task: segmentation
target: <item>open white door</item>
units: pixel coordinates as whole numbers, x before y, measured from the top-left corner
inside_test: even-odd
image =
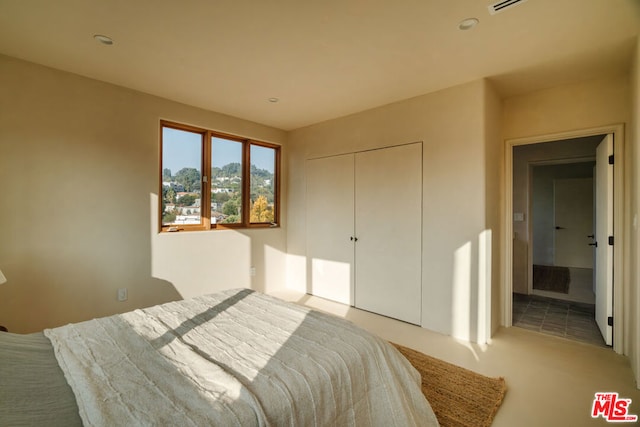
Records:
[[[609,156],[613,156],[613,134],[608,134],[597,147],[596,155],[595,186],[596,213],[595,224],[595,240],[597,244],[595,251],[596,255],[595,268],[596,321],[607,345],[612,345],[613,301],[613,247],[608,240],[613,237],[613,165],[609,163]]]

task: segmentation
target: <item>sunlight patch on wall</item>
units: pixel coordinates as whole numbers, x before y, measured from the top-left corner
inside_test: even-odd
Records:
[[[474,342],[481,345],[485,344],[490,340],[491,330],[491,307],[492,301],[491,297],[492,277],[492,230],[485,230],[478,234],[477,247],[470,241],[459,247],[454,253],[454,267],[452,283],[452,322],[451,335],[457,339]]]
[[[307,261],[306,256],[299,255],[287,254],[286,275],[286,288],[303,293],[307,293],[306,282],[307,273],[306,270],[306,265]]]
[[[264,291],[268,292],[285,288],[286,286],[286,272],[283,271],[281,266],[286,266],[286,261],[285,259],[286,255],[284,252],[273,247],[267,244],[263,245],[264,251],[264,266],[262,267],[264,276]]]
[[[478,236],[478,244],[479,248],[478,255],[478,302],[477,311],[478,315],[477,324],[477,344],[485,344],[490,340],[491,330],[491,295],[492,273],[491,264],[492,266],[492,234],[491,230],[485,230]]]
[[[459,339],[470,340],[471,298],[471,243],[467,242],[455,251],[454,256],[453,286],[452,293],[452,336]]]
[[[349,263],[315,258],[311,260],[311,292],[313,295],[339,302],[345,304],[352,305],[353,303],[351,284],[351,266]]]

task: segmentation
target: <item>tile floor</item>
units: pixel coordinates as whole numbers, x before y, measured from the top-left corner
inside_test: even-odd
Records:
[[[526,295],[513,293],[513,325],[519,327],[547,334],[588,343],[604,347],[605,344],[595,320],[595,305],[558,300],[532,295]]]

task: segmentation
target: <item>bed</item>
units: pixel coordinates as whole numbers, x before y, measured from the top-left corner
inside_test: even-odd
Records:
[[[315,311],[249,289],[236,289],[47,330],[41,333],[25,335],[0,333],[0,425],[80,425],[111,426],[115,425],[326,426],[438,426],[435,416],[421,391],[419,374],[392,345],[345,320]]]

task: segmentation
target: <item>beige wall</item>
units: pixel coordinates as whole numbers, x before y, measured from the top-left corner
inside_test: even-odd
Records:
[[[172,102],[75,75],[0,56],[0,176],[2,200],[0,212],[0,267],[9,281],[0,287],[0,323],[15,332],[31,332],[58,325],[230,287],[251,287],[262,290],[283,286],[285,281],[286,235],[284,228],[235,232],[227,231],[157,234],[156,211],[158,182],[159,120],[163,118],[281,144],[285,142],[286,134],[279,130]],[[129,300],[121,303],[115,300],[118,287],[128,287]],[[249,275],[250,266],[256,266],[255,278]]]
[[[629,354],[632,367],[636,376],[636,384],[640,386],[640,226],[639,222],[640,204],[640,66],[640,37],[637,37],[631,77],[632,88],[631,92],[632,118],[629,128],[629,162],[631,166],[629,171],[630,181],[629,190],[630,220],[631,224],[629,241],[629,282],[628,293],[625,297],[625,308],[629,313],[629,326],[625,330],[625,343],[627,343],[625,351]]]
[[[551,134],[627,122],[630,118],[629,104],[630,98],[630,89],[627,75],[616,75],[608,77],[539,91],[519,96],[504,99],[504,117],[503,138],[511,139]]]
[[[478,332],[492,327],[485,324],[487,317],[497,316],[500,307],[478,308],[480,299],[492,299],[491,286],[497,287],[499,271],[490,269],[492,264],[499,265],[499,255],[486,253],[498,248],[499,230],[500,178],[502,159],[498,125],[486,127],[487,117],[499,123],[500,102],[492,88],[484,80],[471,83],[293,131],[289,139],[289,221],[287,242],[290,259],[289,284],[305,292],[305,199],[314,195],[305,194],[305,160],[314,157],[353,152],[423,140],[423,236],[422,327],[472,340],[478,339]],[[481,285],[488,291],[479,296]]]
[[[488,298],[491,302],[492,311],[486,323],[491,325],[491,332],[495,332],[500,325],[502,297],[500,290],[503,279],[502,275],[503,269],[504,254],[502,250],[502,226],[504,211],[503,183],[504,179],[504,154],[502,136],[502,128],[503,104],[501,98],[489,81],[485,80],[485,124],[485,192],[485,208],[486,230],[492,230],[491,243],[491,261],[487,264],[491,269],[489,276],[491,285],[488,289],[489,293]]]

